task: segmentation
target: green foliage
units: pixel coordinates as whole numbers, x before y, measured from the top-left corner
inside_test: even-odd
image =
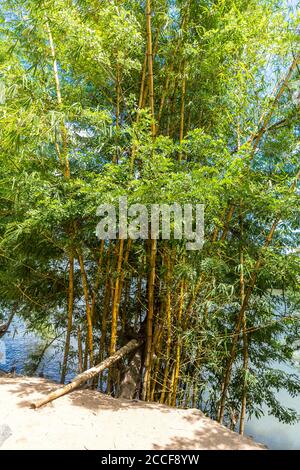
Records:
[[[239,410],[243,384],[248,383],[248,414],[260,415],[264,406],[282,422],[295,422],[296,414],[278,403],[274,391],[284,388],[292,395],[299,393],[299,380],[273,368],[273,362],[287,362],[292,359],[299,328],[299,256],[293,252],[299,245],[299,192],[289,190],[299,167],[299,106],[292,98],[291,84],[299,80],[299,69],[294,70],[290,81],[276,104],[271,89],[285,74],[299,48],[299,15],[289,14],[276,0],[176,1],[159,0],[154,2],[153,42],[157,41],[154,60],[154,95],[156,120],[163,101],[157,136],[153,142],[150,130],[152,118],[146,100],[142,109],[138,108],[145,53],[144,1],[102,2],[90,0],[7,0],[1,2],[0,47],[0,83],[5,85],[5,100],[0,107],[0,304],[7,309],[17,302],[18,310],[35,330],[67,328],[68,258],[83,252],[90,292],[95,284],[99,245],[94,233],[97,223],[96,210],[100,203],[117,202],[120,195],[127,195],[129,204],[204,203],[206,239],[202,252],[184,252],[183,243],[170,240],[174,269],[172,281],[172,333],[183,342],[185,358],[180,369],[181,396],[176,403],[190,404],[190,391],[197,390],[196,405],[216,418],[222,380],[240,306],[240,275],[243,268],[247,288],[258,258],[262,260],[247,313],[250,364],[248,372],[242,368],[242,341],[240,337],[228,395],[227,422],[230,407]],[[126,306],[127,323],[135,324],[138,309],[146,316],[147,245],[137,240],[133,245],[124,279],[132,286],[126,300],[124,291],[120,302]],[[115,280],[116,243],[112,243],[112,256],[105,245],[104,266],[111,266],[109,273],[101,272],[101,282],[97,292],[94,337],[96,342],[102,334],[106,275]],[[156,323],[164,322],[165,285],[164,242],[158,242]],[[178,289],[182,279],[188,285],[183,304],[187,306],[201,276],[203,281],[190,313],[191,321],[186,330],[177,324]],[[77,260],[75,266],[74,324],[86,332],[85,309],[80,270]],[[62,102],[58,102],[47,23],[52,34]],[[272,116],[256,149],[248,139],[260,132],[261,118],[271,110]],[[180,141],[181,88],[185,77],[184,139]],[[268,250],[263,248],[268,230],[279,216],[280,222]],[[226,237],[222,238],[226,213],[232,204],[235,208]],[[66,178],[60,157],[63,152],[70,163],[71,178]],[[275,288],[284,292],[285,310],[272,293]],[[142,281],[139,307],[134,301],[140,276]],[[211,242],[214,229],[219,228],[217,240]],[[64,146],[63,127],[67,135],[66,150]],[[244,256],[243,267],[240,261],[241,250]]]

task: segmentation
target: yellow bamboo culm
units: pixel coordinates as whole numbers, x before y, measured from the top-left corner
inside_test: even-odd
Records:
[[[163,304],[162,304],[159,312],[158,313],[158,318],[160,318],[160,322],[156,324],[156,326],[153,338],[151,352],[152,362],[155,356],[155,363],[152,363],[153,371],[151,375],[150,392],[150,400],[152,401],[154,400],[154,396],[158,382],[158,377],[161,358],[162,346],[165,318]]]
[[[148,75],[149,97],[149,102],[152,121],[151,119],[151,129],[152,137],[155,138],[156,134],[155,114],[154,103],[154,88],[153,65],[153,55],[152,40],[151,17],[152,12],[151,11],[151,0],[146,0],[146,18],[147,40],[147,47],[148,69]]]
[[[102,263],[104,248],[104,240],[101,240],[99,253],[99,257],[97,265],[97,270],[95,282],[92,295],[91,310],[91,314],[92,320],[93,320],[95,312],[96,303],[96,299],[98,291],[100,284],[102,268]]]
[[[118,258],[115,283],[112,310],[111,336],[109,355],[111,355],[115,352],[116,348],[117,336],[117,331],[118,317],[119,309],[120,295],[119,291],[120,287],[121,275],[123,256],[124,243],[124,239],[120,239],[119,242]]]
[[[247,327],[246,312],[244,312],[242,320],[243,340],[243,371],[244,375],[243,380],[242,396],[240,417],[239,432],[242,436],[244,434],[245,420],[246,416],[247,398],[247,375],[249,364],[248,338],[247,333]],[[243,247],[240,250],[240,288],[241,304],[243,303],[245,295],[245,290],[244,267],[244,256]],[[243,237],[243,222],[241,214],[240,217],[241,237]]]
[[[107,323],[108,315],[112,289],[111,288],[111,281],[107,276],[107,279],[105,285],[105,289],[103,309],[102,313],[101,328],[101,334],[99,352],[99,361],[100,363],[103,359],[104,361],[106,344]],[[103,390],[103,378],[101,374],[100,377],[100,390]]]
[[[182,74],[181,95],[180,117],[180,122],[179,141],[180,145],[182,144],[184,136],[184,132],[185,112],[185,105],[186,85],[185,62],[185,61],[183,61]],[[183,157],[183,153],[184,152],[180,151],[179,156],[179,161],[181,161]]]
[[[172,394],[171,405],[176,407],[176,402],[177,390],[179,378],[180,365],[181,355],[181,335],[182,319],[183,307],[185,288],[185,281],[181,279],[180,286],[179,306],[178,309],[178,335],[176,349],[176,354],[174,372],[174,376],[172,386]]]
[[[167,334],[166,349],[165,368],[162,389],[160,400],[160,403],[164,403],[167,391],[167,386],[170,366],[171,346],[171,288],[170,290],[171,276],[170,256],[168,252],[166,255],[166,284],[167,288],[166,293],[166,318]]]
[[[69,353],[71,336],[73,321],[73,315],[74,293],[74,257],[72,254],[69,259],[69,274],[68,297],[68,310],[67,331],[65,345],[63,362],[61,376],[61,383],[64,383],[67,370],[68,357]]]
[[[83,371],[83,353],[82,346],[81,329],[79,325],[78,327],[77,332],[77,336],[78,354],[78,369],[79,373],[82,373]]]
[[[116,270],[116,276],[113,293],[112,302],[112,307],[111,330],[111,336],[109,350],[109,356],[113,355],[116,350],[117,338],[117,333],[119,313],[120,291],[120,285],[122,268],[123,258],[124,243],[124,239],[120,239],[118,243],[117,265]],[[113,369],[111,369],[108,378],[107,389],[110,393],[115,374]]]
[[[155,351],[156,355],[155,367],[154,368],[151,385],[150,396],[150,401],[154,401],[155,394],[158,382],[158,378],[161,360],[162,342],[163,332],[162,328],[159,335],[158,334],[157,342],[157,346]]]
[[[155,278],[156,256],[157,244],[155,239],[151,239],[150,244],[149,269],[148,290],[148,301],[147,324],[147,333],[146,348],[145,371],[142,395],[144,401],[149,397],[150,393],[150,375],[152,359],[151,354],[152,350],[153,328],[154,306],[154,292]]]
[[[89,299],[89,295],[88,282],[86,273],[82,254],[78,254],[78,259],[80,267],[82,282],[83,290],[85,299],[86,309],[86,316],[88,329],[87,333],[87,340],[90,363],[91,367],[93,364],[93,328],[91,312],[91,307]]]

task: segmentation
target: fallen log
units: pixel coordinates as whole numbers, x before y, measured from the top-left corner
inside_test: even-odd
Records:
[[[104,370],[110,367],[115,363],[131,352],[140,347],[142,343],[134,339],[133,339],[111,356],[106,359],[102,362],[80,374],[73,379],[70,383],[52,392],[46,397],[39,401],[31,404],[30,407],[35,409],[39,408],[48,403],[72,391],[87,381],[91,379],[97,375]]]

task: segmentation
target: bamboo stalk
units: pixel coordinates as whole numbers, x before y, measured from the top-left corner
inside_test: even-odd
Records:
[[[155,239],[150,240],[150,254],[149,265],[150,267],[148,285],[148,299],[147,328],[147,333],[145,367],[145,373],[143,385],[143,389],[142,394],[143,400],[146,400],[146,397],[149,396],[151,363],[152,340],[153,336],[153,328],[154,306],[154,291],[155,279],[156,257],[157,244]]]
[[[101,322],[101,333],[100,344],[99,348],[98,361],[103,360],[105,355],[105,346],[106,332],[108,312],[110,303],[112,290],[111,283],[112,281],[110,275],[110,271],[112,267],[111,265],[111,261],[110,257],[112,248],[112,244],[110,240],[110,242],[106,254],[106,265],[105,280],[104,293],[103,306]]]
[[[67,369],[67,365],[70,346],[70,341],[72,328],[73,318],[74,291],[74,256],[72,255],[69,259],[69,274],[68,297],[68,314],[67,331],[66,336],[64,353],[62,369],[61,374],[61,380],[60,378],[61,383],[64,383]]]
[[[170,79],[170,74],[173,68],[172,66],[171,66],[166,78],[166,82],[163,90],[161,98],[158,112],[157,117],[157,127],[156,132],[157,134],[160,124],[162,115],[166,97],[169,89]]]
[[[102,359],[104,358],[105,350],[105,342],[107,327],[107,322],[109,307],[110,302],[111,298],[112,289],[111,284],[111,278],[107,277],[104,289],[103,312],[102,310],[101,332],[100,344],[99,353],[99,358]]]
[[[188,324],[189,318],[191,312],[196,299],[202,285],[204,279],[204,275],[205,274],[201,273],[193,291],[186,307],[184,310],[183,326],[183,330],[186,330]]]
[[[117,335],[117,329],[118,321],[119,307],[120,297],[119,293],[123,258],[124,239],[120,239],[119,242],[118,258],[115,283],[113,300],[112,307],[112,315],[111,334],[110,351],[109,349],[110,355],[114,354],[116,349]]]
[[[160,367],[161,359],[162,342],[161,340],[163,335],[162,334],[163,330],[161,327],[157,340],[157,345],[155,350],[156,356],[156,360],[153,373],[151,388],[150,395],[150,401],[154,401],[155,394],[156,388],[158,381],[158,376]]]
[[[186,85],[185,64],[185,61],[183,61],[182,72],[182,77],[181,96],[180,117],[180,122],[179,139],[179,143],[181,146],[184,136],[184,127],[185,109],[185,105]],[[182,151],[180,151],[179,156],[179,161],[181,161],[183,155]]]
[[[145,86],[146,74],[148,59],[147,52],[147,48],[146,51],[142,69],[141,83],[140,88],[140,92],[138,105],[137,122],[139,121],[139,115],[140,117],[139,111],[142,109],[144,100]]]
[[[176,400],[178,383],[179,379],[180,364],[181,356],[181,337],[182,319],[183,307],[185,287],[185,281],[181,279],[180,288],[179,306],[178,311],[178,334],[176,350],[176,355],[174,371],[174,376],[172,388],[172,398],[171,402],[172,406],[176,406]]]
[[[124,282],[125,276],[125,271],[128,265],[128,261],[131,247],[132,243],[132,241],[130,238],[127,242],[127,244],[124,256],[123,268],[121,271],[120,279],[119,292],[119,302],[120,304],[120,300]]]
[[[243,335],[243,368],[244,374],[243,383],[242,398],[242,402],[240,418],[239,432],[242,436],[244,434],[245,422],[246,415],[247,399],[247,374],[249,366],[249,357],[248,344],[247,329],[246,314],[244,313],[242,321]]]
[[[88,329],[87,336],[88,340],[87,342],[90,361],[90,365],[94,364],[93,363],[93,326],[91,312],[91,307],[89,297],[89,293],[87,275],[85,270],[83,258],[82,254],[78,254],[78,259],[80,267],[82,282],[83,289],[86,307],[86,316]]]
[[[235,208],[236,207],[232,204],[229,208],[224,225],[222,234],[220,238],[221,241],[225,241],[226,238],[229,230],[229,225],[234,213]]]
[[[116,92],[116,104],[115,119],[116,133],[118,134],[119,129],[120,113],[121,93],[121,76],[120,65],[117,57],[116,70],[116,86],[115,84]],[[113,156],[112,162],[114,163],[118,163],[118,152],[116,151]]]
[[[82,360],[83,358],[82,343],[81,334],[81,330],[80,326],[78,326],[77,335],[78,353],[78,367],[79,373],[82,373],[83,371],[83,364]]]
[[[243,379],[242,400],[240,418],[239,432],[242,436],[244,433],[245,419],[246,415],[247,397],[247,375],[249,363],[248,341],[247,332],[247,328],[246,313],[244,312],[242,320],[243,340],[243,372],[244,374]],[[243,303],[245,295],[245,290],[244,267],[244,256],[243,247],[241,247],[240,252],[240,289],[241,303]],[[243,222],[241,214],[240,216],[241,238],[243,240]]]
[[[167,340],[166,341],[166,361],[163,382],[161,395],[160,399],[160,403],[164,403],[167,390],[167,385],[169,373],[170,366],[171,346],[171,292],[170,288],[171,276],[171,268],[170,257],[169,253],[166,253],[166,285],[167,289],[166,294],[166,303],[165,307],[166,311]]]
[[[151,16],[152,12],[151,11],[151,0],[146,0],[146,18],[147,40],[147,46],[148,68],[148,74],[149,96],[149,102],[151,114],[152,121],[151,122],[151,129],[152,137],[155,138],[156,132],[155,118],[154,99],[154,88],[153,65],[153,60],[152,39]]]
[[[99,257],[97,266],[97,270],[94,288],[93,289],[91,305],[91,315],[93,321],[95,311],[96,303],[96,299],[100,283],[103,256],[104,246],[104,240],[101,240],[99,253]]]
[[[136,123],[138,123],[140,119],[140,110],[144,108],[146,103],[146,99],[148,94],[149,88],[149,83],[146,79],[146,75],[148,62],[148,47],[146,47],[146,51],[142,69],[141,81],[139,98],[138,105],[138,110],[136,118]],[[152,61],[153,63],[158,47],[159,35],[159,31],[157,31],[152,57]],[[134,144],[132,148],[131,159],[131,170],[133,171],[134,164],[135,160],[135,157],[137,149]]]
[[[88,335],[86,334],[84,346],[84,351],[83,368],[85,370],[87,370],[88,366],[89,347],[88,344]]]
[[[110,301],[112,293],[111,280],[107,277],[105,288],[104,302],[102,315],[101,328],[101,333],[99,353],[99,361],[103,360],[105,356],[106,339],[107,327],[107,323]],[[100,379],[100,390],[104,389],[103,388],[103,379],[101,374]]]
[[[121,276],[123,257],[124,243],[124,239],[120,239],[118,245],[118,257],[116,273],[116,277],[112,301],[112,309],[111,332],[111,337],[110,341],[109,354],[112,355],[116,351],[117,337],[118,320],[119,316],[120,296],[120,288]],[[109,374],[108,381],[108,392],[113,388],[113,384],[115,376],[113,368],[111,369]]]
[[[58,68],[55,48],[52,34],[49,23],[50,22],[46,21],[46,30],[48,35],[52,60],[53,73],[54,77],[55,85],[57,100],[58,107],[61,108],[62,106],[62,99],[60,81],[58,72]],[[68,157],[67,152],[67,131],[64,123],[62,123],[61,128],[62,141],[63,149],[63,155],[60,151],[57,143],[57,150],[59,157],[64,165],[66,170],[64,170],[66,178],[70,178],[70,166]]]
[[[166,80],[163,89],[160,102],[157,118],[157,132],[160,125],[161,118],[164,106],[168,91],[169,91],[170,85],[171,80],[170,79],[174,70],[174,61],[172,61],[171,66],[170,64],[169,70],[166,71]],[[182,20],[181,27],[181,29],[184,29],[186,22],[188,18],[189,7],[188,5],[188,10],[184,16]],[[181,41],[178,41],[175,48],[173,55],[173,57],[177,57],[178,53],[181,43]],[[185,84],[184,86],[184,95],[185,93]]]
[[[169,114],[169,118],[167,129],[167,134],[171,137],[173,137],[175,132],[175,127],[177,127],[173,124],[171,127],[170,118],[170,117],[175,115],[176,93],[178,86],[178,77],[176,74],[174,81],[174,86],[173,93],[169,100],[169,105],[170,109]]]

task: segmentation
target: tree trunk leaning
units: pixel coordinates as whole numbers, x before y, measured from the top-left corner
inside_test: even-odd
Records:
[[[136,341],[138,340],[133,339],[120,349],[111,356],[100,363],[75,377],[70,383],[65,386],[58,389],[52,392],[46,397],[39,401],[31,404],[31,408],[37,409],[50,402],[74,390],[78,387],[84,383],[97,375],[104,370],[108,368],[121,359],[126,355],[141,346],[141,342]]]

